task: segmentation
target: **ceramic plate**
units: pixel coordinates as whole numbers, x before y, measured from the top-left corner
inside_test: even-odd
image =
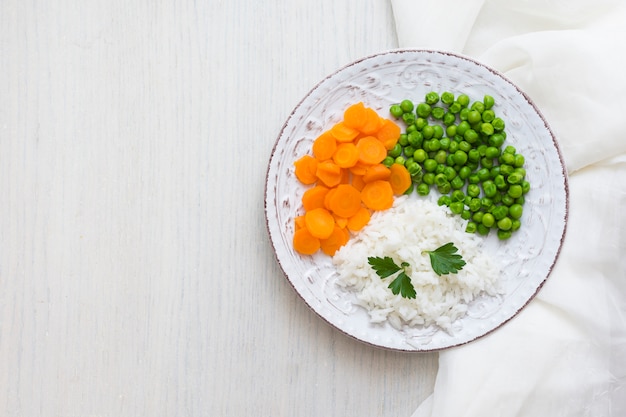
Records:
[[[566,227],[568,203],[567,178],[557,143],[545,119],[528,97],[510,81],[497,72],[470,58],[449,53],[425,50],[394,50],[365,58],[343,67],[317,84],[295,108],[283,127],[273,149],[267,172],[265,196],[265,213],[269,234],[279,265],[297,293],[321,318],[348,335],[368,344],[401,351],[432,351],[468,343],[493,331],[516,315],[534,296],[548,277],[560,251]],[[293,250],[294,217],[302,213],[301,197],[306,188],[295,179],[293,162],[303,155],[311,152],[312,140],[340,120],[346,107],[360,101],[376,110],[381,116],[389,117],[389,106],[406,98],[420,102],[428,91],[466,93],[473,101],[481,99],[486,94],[492,95],[496,102],[495,112],[506,121],[507,143],[514,146],[526,157],[527,178],[533,187],[526,197],[521,229],[506,241],[499,241],[493,232],[485,239],[483,247],[500,265],[502,272],[500,279],[504,289],[503,296],[478,298],[470,304],[467,315],[455,322],[451,331],[447,332],[436,327],[396,329],[387,323],[371,324],[366,311],[354,303],[355,295],[336,285],[337,274],[330,258],[320,252],[313,256],[301,256]],[[432,192],[428,198],[437,199],[438,193]]]

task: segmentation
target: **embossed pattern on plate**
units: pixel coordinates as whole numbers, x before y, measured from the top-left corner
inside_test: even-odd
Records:
[[[428,50],[393,50],[362,59],[344,67],[322,81],[297,105],[283,127],[273,149],[268,168],[265,189],[265,211],[268,231],[279,265],[295,290],[319,316],[344,333],[368,344],[401,351],[432,351],[468,343],[491,332],[515,316],[534,296],[548,277],[560,251],[566,228],[568,205],[568,187],[567,178],[558,145],[545,119],[529,98],[511,82],[496,71],[470,58],[450,53]],[[493,95],[496,102],[495,112],[506,121],[507,143],[514,146],[526,157],[527,177],[533,187],[527,195],[521,228],[509,241],[501,242],[493,234],[484,240],[484,249],[501,263],[504,294],[500,297],[483,297],[472,302],[466,316],[454,323],[454,330],[449,333],[434,327],[396,329],[387,323],[371,324],[367,312],[354,304],[355,295],[335,285],[337,275],[330,258],[320,253],[313,256],[301,256],[292,249],[294,217],[301,213],[301,197],[306,188],[294,176],[293,162],[302,155],[310,152],[312,141],[333,124],[341,120],[346,107],[359,101],[376,110],[381,116],[388,117],[389,106],[406,98],[420,100],[431,90],[468,94],[472,100],[482,99],[485,94]],[[428,197],[436,200],[436,192]]]

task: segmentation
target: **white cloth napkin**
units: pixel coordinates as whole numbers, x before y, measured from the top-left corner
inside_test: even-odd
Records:
[[[614,0],[392,0],[400,47],[439,49],[468,55],[500,71],[528,94],[546,117],[559,142],[569,175],[570,207],[566,238],[555,268],[536,298],[514,319],[495,332],[470,344],[441,352],[434,393],[414,412],[413,417],[507,416],[524,417],[563,416],[624,417],[626,411],[626,1]]]

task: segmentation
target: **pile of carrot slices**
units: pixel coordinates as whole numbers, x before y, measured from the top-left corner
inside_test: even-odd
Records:
[[[310,186],[302,195],[303,214],[295,218],[294,249],[301,254],[310,255],[321,249],[325,254],[333,256],[337,250],[348,242],[352,232],[360,231],[369,221],[373,211],[388,209],[393,205],[394,195],[403,194],[411,185],[411,176],[403,164],[393,164],[389,167],[382,163],[389,151],[395,146],[401,133],[400,127],[390,120],[381,117],[372,109],[360,102],[350,106],[345,110],[343,119],[316,138],[312,146],[312,154],[304,155],[294,162],[295,175],[302,184]]]

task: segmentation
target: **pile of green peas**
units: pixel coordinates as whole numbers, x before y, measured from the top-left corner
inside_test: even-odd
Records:
[[[450,92],[439,93],[432,91],[426,94],[423,101],[415,104],[409,98],[390,106],[390,113],[394,118],[403,122],[405,128],[394,148],[390,150],[383,163],[388,166],[397,163],[403,164],[412,176],[412,185],[405,193],[410,194],[415,190],[421,196],[427,196],[435,188],[441,195],[438,199],[438,204],[447,206],[451,212],[467,220],[466,232],[485,236],[495,229],[499,238],[505,240],[520,228],[525,196],[530,191],[530,184],[526,178],[525,159],[513,146],[503,144],[506,139],[505,122],[494,113],[495,100],[491,95],[485,95],[482,100],[472,101],[467,94],[454,95]]]

